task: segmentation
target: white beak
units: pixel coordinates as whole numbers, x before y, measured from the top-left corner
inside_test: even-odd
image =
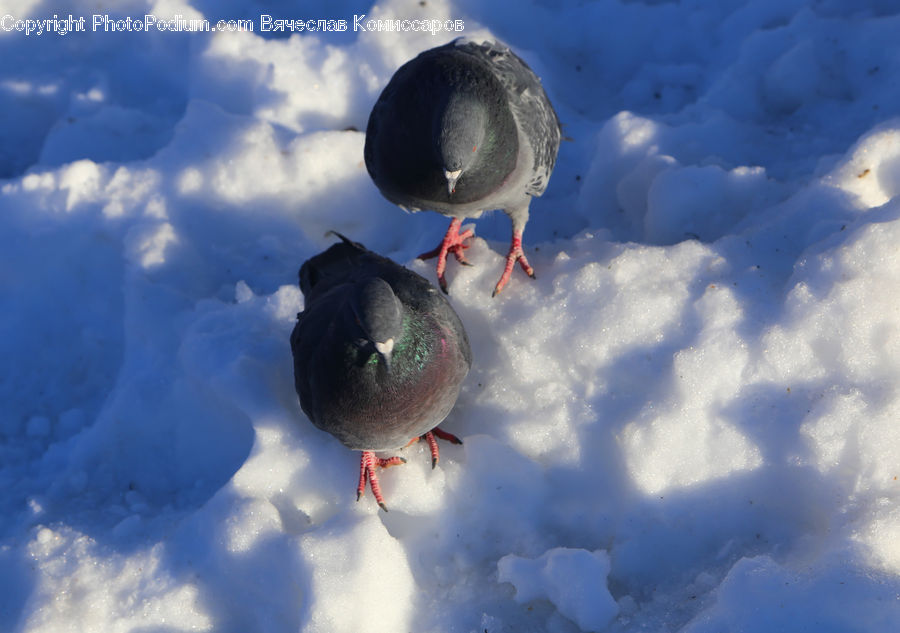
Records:
[[[390,371],[391,365],[391,357],[394,344],[394,338],[390,338],[383,342],[374,342],[374,346],[377,352],[383,359],[387,370]]]
[[[451,196],[454,192],[456,183],[459,178],[461,174],[461,169],[452,171],[445,170],[444,174],[448,184],[448,192]]]

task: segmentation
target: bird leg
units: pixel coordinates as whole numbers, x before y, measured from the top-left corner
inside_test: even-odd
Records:
[[[402,457],[379,458],[371,451],[362,451],[359,482],[357,490],[357,502],[361,498],[364,493],[367,480],[379,506],[386,512],[388,511],[381,492],[380,486],[376,472],[376,467],[387,468],[391,466],[403,464],[407,461]]]
[[[385,468],[406,463],[406,459],[396,456],[388,458],[378,458],[373,451],[362,451],[359,482],[357,490],[357,500],[358,502],[364,493],[367,482],[371,488],[376,501],[383,511],[388,512],[380,487],[375,468]],[[461,440],[452,434],[436,427],[420,437],[413,437],[404,448],[408,447],[417,441],[423,439],[428,442],[432,458],[432,469],[439,461],[439,451],[436,437],[457,444],[462,444]]]
[[[448,253],[453,253],[458,262],[464,265],[470,265],[464,255],[464,250],[471,246],[463,242],[474,235],[474,230],[468,229],[460,235],[459,230],[462,222],[460,218],[453,218],[449,227],[440,245],[431,251],[422,254],[417,257],[423,260],[438,257],[436,269],[439,285],[443,292],[447,293],[447,284],[444,275]]]
[[[507,255],[505,267],[503,273],[494,290],[491,296],[496,296],[503,288],[509,280],[516,261],[518,261],[525,273],[534,279],[536,277],[533,269],[528,262],[524,254],[522,247],[522,231],[513,229],[513,232],[509,251]]]
[[[434,469],[439,460],[439,448],[436,439],[436,437],[455,444],[461,445],[462,441],[456,436],[437,427],[419,437],[413,437],[406,446],[409,446],[423,438],[428,443],[432,458],[432,468]]]

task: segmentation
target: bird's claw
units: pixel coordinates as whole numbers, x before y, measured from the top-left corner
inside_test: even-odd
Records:
[[[437,438],[456,444],[461,445],[462,441],[456,436],[437,427],[433,429],[420,437],[428,443],[432,459],[432,469],[435,468],[439,460],[439,448],[436,439]],[[415,441],[421,438],[414,438],[411,442]]]
[[[407,459],[396,456],[388,458],[379,458],[371,451],[363,451],[362,454],[360,468],[360,477],[357,492],[357,501],[359,501],[364,493],[367,482],[371,488],[376,501],[381,509],[387,512],[388,510],[381,492],[380,485],[376,472],[376,468],[385,468],[406,463]]]
[[[380,484],[376,472],[376,468],[385,468],[406,463],[407,459],[397,456],[386,458],[378,458],[373,451],[363,451],[360,466],[360,476],[357,491],[357,502],[361,499],[365,492],[366,485],[369,485],[377,503],[382,510],[388,511],[380,488]],[[439,450],[436,438],[448,441],[455,444],[462,444],[462,440],[450,433],[436,427],[422,436],[412,438],[406,446],[406,448],[422,438],[428,443],[432,458],[432,469],[436,466],[439,460]]]
[[[466,266],[472,265],[465,257],[464,251],[470,247],[465,241],[474,236],[474,232],[471,228],[460,233],[461,219],[453,218],[441,243],[437,248],[419,255],[418,259],[424,260],[437,257],[436,271],[439,286],[444,293],[448,295],[447,283],[444,274],[448,254],[452,253],[459,263]]]
[[[529,263],[522,248],[521,239],[521,232],[514,232],[506,259],[504,270],[492,293],[492,297],[496,297],[510,279],[514,266],[517,261],[525,273],[533,279],[537,279],[533,268]]]

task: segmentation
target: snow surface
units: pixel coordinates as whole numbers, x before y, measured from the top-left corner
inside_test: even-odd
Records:
[[[560,613],[574,621],[582,630],[595,631],[603,630],[617,613],[618,606],[605,587],[610,567],[609,555],[604,551],[590,552],[582,549],[555,548],[546,552],[537,560],[524,559],[511,554],[502,558],[498,565],[500,581],[513,583],[517,589],[515,598],[518,603],[526,603],[546,596],[558,609]]]
[[[0,630],[16,632],[345,631],[487,632],[678,631],[685,632],[900,631],[900,8],[894,0],[553,1],[393,0],[365,3],[133,0],[115,3],[114,15],[259,20],[261,15],[350,21],[345,33],[0,33],[0,403]],[[475,363],[445,427],[465,440],[461,447],[445,445],[435,471],[420,444],[401,451],[410,461],[380,477],[391,512],[379,512],[370,495],[355,503],[358,456],[305,420],[294,393],[288,336],[303,300],[295,281],[299,265],[333,241],[324,232],[334,228],[434,279],[433,265],[413,258],[436,244],[448,222],[436,213],[405,214],[379,196],[362,163],[363,132],[370,107],[398,64],[456,33],[352,32],[353,15],[372,18],[464,20],[466,37],[497,36],[516,48],[541,76],[569,136],[546,194],[534,202],[524,244],[538,280],[516,273],[501,296],[490,298],[508,241],[509,220],[498,212],[478,220],[468,268],[449,265],[450,294],[473,343]],[[22,19],[113,12],[87,1],[0,0],[0,14]]]

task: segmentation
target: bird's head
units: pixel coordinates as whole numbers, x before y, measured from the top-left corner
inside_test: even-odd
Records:
[[[453,92],[448,97],[443,107],[437,110],[434,127],[434,144],[438,161],[442,168],[448,189],[448,195],[452,196],[455,191],[457,182],[476,161],[485,138],[488,118],[484,105],[473,95],[463,92]]]
[[[356,284],[350,303],[356,326],[360,329],[359,346],[365,351],[371,350],[383,363],[386,370],[390,372],[394,347],[401,337],[403,329],[403,306],[388,283],[381,278],[375,277]]]

